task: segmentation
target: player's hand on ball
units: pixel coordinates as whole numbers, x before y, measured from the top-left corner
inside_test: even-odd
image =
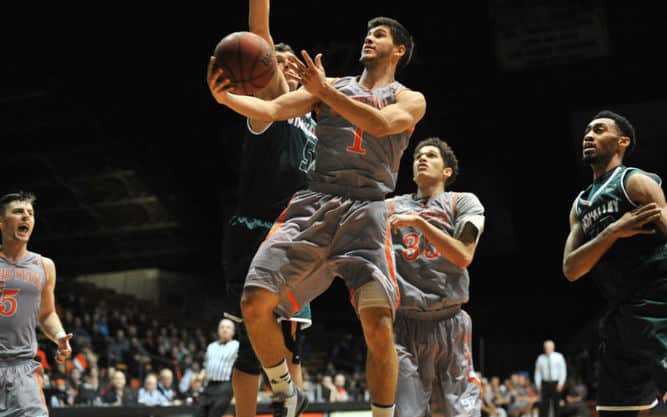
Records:
[[[225,104],[225,100],[228,92],[233,92],[234,88],[234,85],[231,80],[224,75],[224,71],[220,68],[216,66],[216,58],[212,55],[209,61],[207,73],[207,79],[209,90],[218,103]]]
[[[58,339],[58,347],[55,360],[59,363],[64,362],[66,358],[70,357],[72,352],[71,347],[69,341],[74,335],[70,333]]]

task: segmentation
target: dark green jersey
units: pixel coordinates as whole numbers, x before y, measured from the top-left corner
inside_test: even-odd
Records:
[[[654,262],[667,260],[667,246],[665,236],[658,232],[652,235],[638,235],[617,240],[592,271],[595,279],[605,297],[611,301],[620,301],[635,293],[637,289],[642,287],[653,277],[640,273],[643,269]],[[593,239],[609,225],[621,217],[625,213],[639,206],[629,199],[625,185],[630,176],[640,172],[648,176],[661,185],[661,179],[656,175],[633,167],[618,166],[597,179],[577,196],[576,203],[576,215],[581,225],[587,241]]]
[[[312,167],[317,140],[315,133],[316,122],[310,115],[273,123],[261,132],[253,132],[249,125],[244,139],[240,173],[239,198],[235,216],[240,218],[264,221],[269,227],[287,205],[294,192],[307,186],[308,174]]]

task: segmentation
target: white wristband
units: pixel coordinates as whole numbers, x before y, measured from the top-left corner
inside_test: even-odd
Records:
[[[59,340],[67,335],[65,331],[63,330],[62,330],[57,333],[56,332],[55,339],[58,340]]]

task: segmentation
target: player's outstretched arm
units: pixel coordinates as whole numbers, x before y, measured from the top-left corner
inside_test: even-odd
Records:
[[[207,74],[209,90],[217,102],[226,106],[238,113],[251,119],[266,121],[280,121],[304,115],[312,110],[318,99],[305,90],[301,89],[282,95],[273,100],[265,100],[250,96],[232,94],[233,85],[229,79],[225,77],[222,68],[215,69],[215,57],[211,56]]]
[[[272,50],[274,49],[274,42],[270,32],[269,22],[270,8],[270,0],[249,0],[249,31],[258,35],[265,39],[269,44]]]
[[[57,314],[55,307],[55,285],[56,279],[55,264],[51,259],[44,257],[43,260],[46,276],[45,278],[46,282],[42,289],[41,299],[38,317],[42,330],[47,337],[59,345],[56,357],[57,362],[61,362],[71,355],[71,349],[69,341],[73,335],[65,333],[63,326]]]
[[[275,45],[270,30],[269,22],[270,8],[270,0],[249,0],[249,31],[260,36],[268,42],[275,57]],[[258,98],[269,100],[289,92],[289,87],[282,70],[276,70],[272,78],[264,88],[254,94]],[[259,132],[264,131],[271,122],[249,119],[250,125],[254,131]]]

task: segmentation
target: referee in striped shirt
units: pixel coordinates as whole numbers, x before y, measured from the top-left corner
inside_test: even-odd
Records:
[[[230,319],[222,319],[218,326],[218,340],[209,344],[207,348],[204,363],[205,386],[195,411],[194,417],[218,417],[223,416],[229,405],[233,396],[231,377],[234,363],[238,354],[239,342],[233,338],[235,333],[235,325]]]

